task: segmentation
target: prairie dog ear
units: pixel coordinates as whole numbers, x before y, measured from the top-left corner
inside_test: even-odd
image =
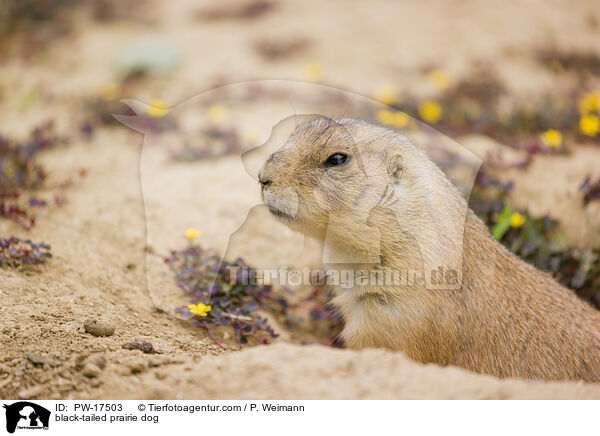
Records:
[[[389,157],[388,166],[388,173],[393,183],[395,183],[399,181],[404,171],[404,159],[402,155],[398,153],[394,153]]]

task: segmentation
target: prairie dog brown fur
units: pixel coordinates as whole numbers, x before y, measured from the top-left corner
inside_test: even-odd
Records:
[[[273,214],[291,228],[323,241],[329,257],[362,270],[377,271],[385,268],[420,271],[440,265],[458,268],[458,286],[433,290],[423,281],[396,284],[362,283],[350,289],[339,289],[333,302],[341,311],[345,324],[342,337],[350,348],[381,347],[402,351],[419,362],[453,365],[500,377],[518,377],[531,379],[600,381],[600,313],[546,274],[519,259],[495,240],[440,169],[402,135],[388,129],[357,120],[322,118],[299,124],[282,148],[266,159],[259,173],[263,199]]]

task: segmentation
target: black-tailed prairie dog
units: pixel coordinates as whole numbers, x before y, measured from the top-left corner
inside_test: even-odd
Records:
[[[327,259],[334,259],[338,268],[353,268],[362,272],[401,271],[417,272],[416,280],[385,282],[366,280],[349,287],[340,287],[333,301],[344,317],[343,339],[350,348],[379,347],[402,351],[420,362],[460,366],[471,370],[501,377],[519,377],[532,379],[600,381],[600,313],[549,276],[519,259],[495,240],[445,175],[425,154],[398,132],[357,120],[319,118],[299,124],[281,149],[269,156],[258,173],[263,199],[273,214],[290,227],[324,242]],[[425,279],[438,265],[454,273],[447,287],[432,288]]]

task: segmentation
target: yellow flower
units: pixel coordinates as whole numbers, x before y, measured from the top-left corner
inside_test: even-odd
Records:
[[[600,121],[597,115],[590,114],[581,117],[579,125],[582,133],[588,136],[593,137],[599,132],[600,128]]]
[[[195,305],[191,303],[188,307],[191,313],[201,317],[207,316],[207,313],[211,311],[211,307],[210,305],[206,305],[202,303],[199,303]]]
[[[168,105],[163,100],[157,99],[152,99],[147,110],[148,114],[152,117],[159,118],[163,117],[169,113]]]
[[[402,128],[403,127],[407,126],[410,120],[410,118],[406,113],[402,112],[397,112],[393,114],[393,120],[392,124],[396,127]]]
[[[113,82],[111,82],[103,86],[100,90],[100,96],[103,100],[107,101],[111,101],[116,100],[119,94],[119,85]]]
[[[209,108],[208,113],[208,118],[212,123],[219,124],[223,122],[227,119],[228,115],[228,111],[226,107],[222,105],[214,105]]]
[[[390,125],[391,125],[393,121],[394,114],[392,111],[385,109],[381,109],[383,110],[379,110],[376,114],[376,118],[381,124]]]
[[[517,228],[522,226],[526,220],[525,216],[517,212],[513,212],[510,219],[510,226],[514,228]]]
[[[390,125],[400,128],[406,127],[410,121],[410,117],[406,113],[402,112],[396,112],[389,110],[383,109],[376,112],[376,118],[381,124]]]
[[[443,70],[436,69],[431,71],[428,75],[428,79],[434,88],[440,91],[447,89],[450,85],[450,80],[446,74]]]
[[[322,70],[321,65],[315,62],[305,64],[302,68],[302,75],[305,80],[312,82],[319,82],[322,78]]]
[[[560,131],[554,129],[550,129],[543,132],[540,136],[541,140],[543,144],[549,147],[559,147],[562,143],[562,135]]]
[[[375,99],[384,104],[390,105],[398,100],[399,94],[398,90],[394,86],[390,85],[385,85],[380,87],[375,91],[374,95]]]
[[[591,92],[584,95],[579,101],[578,107],[581,115],[585,115],[591,112],[596,111],[600,108],[600,92]]]
[[[435,123],[439,121],[442,117],[443,111],[441,104],[437,102],[433,101],[426,101],[419,106],[419,113],[422,118],[427,122],[431,123]]]
[[[198,230],[194,228],[188,228],[185,233],[185,235],[190,241],[195,239],[201,236],[202,233]]]

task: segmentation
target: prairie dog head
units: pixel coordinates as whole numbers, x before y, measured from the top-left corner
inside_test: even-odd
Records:
[[[385,220],[396,219],[388,214],[396,202],[403,197],[408,198],[415,184],[414,170],[409,167],[415,153],[421,153],[410,145],[402,136],[387,129],[358,120],[318,118],[298,125],[281,148],[268,157],[259,173],[263,200],[273,215],[293,229],[321,240],[327,240],[346,249],[363,252],[376,250],[381,236],[382,228],[386,228]],[[401,207],[405,213],[411,214],[416,202],[408,202]],[[388,211],[382,215],[373,212],[384,209]]]

